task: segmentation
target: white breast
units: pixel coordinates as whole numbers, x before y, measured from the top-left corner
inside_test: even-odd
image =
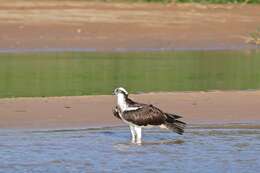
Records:
[[[139,109],[142,107],[131,107],[126,103],[126,99],[124,94],[121,93],[117,94],[117,103],[123,113],[125,111],[130,111]]]

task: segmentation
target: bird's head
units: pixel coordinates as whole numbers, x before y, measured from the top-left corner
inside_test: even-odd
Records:
[[[127,90],[121,87],[117,88],[116,88],[113,93],[115,95],[122,94],[126,97],[128,97],[128,92],[126,91]]]

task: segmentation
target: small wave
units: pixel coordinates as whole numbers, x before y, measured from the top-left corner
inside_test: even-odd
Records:
[[[190,124],[188,127],[188,129],[260,129],[260,124],[250,123],[224,123],[222,124]]]
[[[193,135],[206,136],[225,136],[232,135],[230,136],[241,135],[260,135],[260,130],[248,129],[202,129],[198,130],[192,130],[185,132],[188,133],[189,133]]]
[[[117,129],[123,128],[125,126],[114,126],[110,127],[97,127],[83,128],[67,129],[58,129],[42,130],[32,131],[32,133],[57,133],[72,132],[85,132],[83,131],[92,132],[103,131],[107,131]]]
[[[161,144],[166,145],[181,145],[185,143],[185,141],[183,140],[178,139],[176,140],[163,140],[159,141],[147,142],[142,143],[142,145],[163,145]]]
[[[239,123],[235,124],[234,123],[230,124],[191,124],[186,127],[186,129],[185,133],[200,134],[215,135],[240,134],[240,135],[247,134],[259,134],[260,132],[260,124],[243,124]],[[128,126],[124,125],[125,126],[115,126],[93,127],[86,128],[64,129],[53,129],[30,131],[33,133],[60,133],[79,132],[98,133],[111,134],[115,132],[113,131],[120,132],[125,131],[129,131],[129,130]],[[144,128],[144,133],[152,134],[165,133],[172,133],[172,132],[166,129],[154,128]]]

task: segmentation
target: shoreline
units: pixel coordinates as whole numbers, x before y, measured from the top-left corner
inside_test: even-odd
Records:
[[[0,99],[0,129],[64,129],[94,127],[107,127],[111,126],[124,125],[121,121],[117,120],[112,114],[112,108],[115,103],[115,99],[113,96],[105,95],[99,96],[77,96],[34,98],[6,98]],[[259,128],[260,120],[260,98],[260,90],[254,91],[222,91],[200,92],[176,92],[136,94],[130,95],[130,97],[137,101],[154,105],[166,112],[173,112],[183,116],[182,120],[191,125],[199,125],[199,127],[223,127],[226,125],[230,125],[234,128],[244,124],[249,128],[254,127]]]
[[[97,50],[94,48],[28,48],[24,49],[20,48],[8,49],[1,49],[0,47],[0,53],[58,53],[69,52],[82,53],[86,52],[99,53],[120,53],[139,52],[170,52],[195,51],[193,52],[200,51],[256,51],[260,50],[260,46],[250,44],[248,47],[235,47],[237,46],[226,48],[228,47],[215,48],[217,47],[205,48],[173,48],[169,49],[161,48],[147,48],[141,49],[143,48],[129,49],[128,48],[122,49],[117,49],[117,48],[110,50],[103,51]]]

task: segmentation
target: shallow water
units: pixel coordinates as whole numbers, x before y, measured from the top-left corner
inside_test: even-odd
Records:
[[[0,135],[0,173],[15,172],[49,172],[53,173],[58,172],[159,172],[211,172],[216,173],[223,172],[246,173],[259,172],[260,168],[260,129],[213,129],[189,128],[184,135],[181,136],[164,130],[154,129],[144,129],[144,143],[141,145],[135,145],[130,143],[130,133],[127,127],[116,127],[114,128],[100,128],[68,130],[41,130],[37,131],[1,130]]]

